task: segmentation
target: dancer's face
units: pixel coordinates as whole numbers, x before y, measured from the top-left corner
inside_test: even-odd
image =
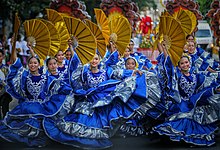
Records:
[[[187,39],[187,42],[194,42],[194,37],[193,36],[189,36]]]
[[[135,70],[136,64],[135,60],[133,59],[128,59],[126,62],[126,69],[131,70]]]
[[[129,47],[132,52],[133,52],[134,47],[134,43],[132,41],[129,43]]]
[[[130,56],[130,49],[128,48],[127,47],[124,53],[124,58],[126,58]]]
[[[67,51],[65,54],[66,59],[69,60],[70,60],[72,55],[71,52],[72,51]]]
[[[188,52],[189,54],[193,54],[195,51],[195,46],[194,42],[189,42],[188,45]]]
[[[183,57],[180,59],[179,66],[179,67],[181,71],[185,71],[185,72],[189,70],[190,66],[190,62],[188,58],[187,57]]]
[[[97,68],[100,63],[100,59],[98,55],[96,53],[95,55],[91,62],[90,63],[91,67],[95,68],[96,66]]]
[[[39,70],[38,69],[40,65],[38,61],[35,57],[31,58],[29,61],[28,66],[31,72],[35,72]]]
[[[47,65],[48,69],[48,71],[51,72],[56,72],[57,67],[58,69],[57,61],[54,59],[50,59],[48,63],[48,67]]]
[[[62,51],[58,51],[57,56],[56,54],[57,61],[58,63],[62,63],[64,59],[64,55]]]

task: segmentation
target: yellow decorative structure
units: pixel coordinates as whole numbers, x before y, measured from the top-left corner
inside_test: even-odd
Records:
[[[104,56],[106,52],[106,46],[105,39],[102,33],[102,32],[98,26],[99,25],[97,25],[91,21],[87,19],[85,20],[86,24],[94,35],[96,39],[97,43],[97,47],[98,51],[102,58],[103,56],[104,58]]]
[[[47,26],[49,30],[50,34],[51,43],[50,50],[48,52],[48,56],[55,56],[60,48],[61,43],[59,34],[57,30],[53,24],[54,23],[52,23],[49,21],[43,19],[40,21],[43,21]]]
[[[50,50],[51,41],[50,37],[50,33],[48,28],[46,24],[42,21],[38,19],[33,19],[31,20],[26,20],[24,23],[24,27],[27,39],[27,42],[30,42],[31,46],[33,47],[34,51],[41,59],[45,60],[49,50]]]
[[[103,36],[104,36],[106,45],[108,45],[109,41],[110,34],[109,25],[108,27],[109,23],[108,18],[106,16],[104,12],[100,9],[95,8],[94,10],[96,19],[97,21],[97,23],[102,32]]]
[[[83,64],[85,64],[91,61],[93,58],[96,52],[97,45],[95,37],[91,31],[90,30],[88,26],[80,20],[69,16],[70,17],[64,16],[66,17],[63,17],[69,33],[74,45],[73,46],[76,52],[82,63]]]
[[[18,15],[18,13],[16,13],[15,16],[14,29],[14,33],[17,34],[20,26],[20,21]]]
[[[192,30],[192,21],[190,17],[183,9],[179,9],[179,10],[175,12],[173,16],[181,25],[183,29],[186,34],[187,35],[191,34]]]
[[[16,47],[16,43],[18,32],[20,25],[20,21],[18,15],[18,13],[15,13],[15,18],[14,22],[15,20],[14,25],[14,40],[12,46],[12,50],[15,51]]]
[[[124,17],[122,13],[114,11],[115,12],[110,13],[108,16],[108,20],[110,21],[115,18],[122,17]]]
[[[185,33],[181,26],[179,22],[174,19],[175,18],[170,17],[166,16],[168,17],[160,17],[159,30],[160,33],[159,33],[163,39],[164,43],[165,43],[165,47],[169,56],[170,56],[172,62],[174,66],[177,66],[179,60],[182,55],[184,46],[186,42],[185,35]]]
[[[184,8],[184,10],[188,15],[190,18],[192,22],[192,28],[190,33],[192,34],[192,31],[193,33],[197,25],[197,19],[195,14],[189,10],[185,10]]]
[[[129,44],[131,37],[131,32],[132,32],[130,24],[128,20],[126,19],[128,18],[122,17],[117,17],[119,18],[114,18],[109,22],[109,26],[111,35],[110,36],[110,40],[113,40],[114,44],[115,43],[120,54],[123,55],[128,44]]]
[[[47,17],[47,19],[53,23],[59,34],[60,38],[60,43],[61,41],[60,48],[64,53],[67,50],[68,46],[68,41],[70,38],[67,28],[63,19],[62,15],[55,10],[51,9],[46,9]]]

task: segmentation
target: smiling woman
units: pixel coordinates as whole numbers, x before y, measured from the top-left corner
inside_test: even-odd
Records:
[[[33,146],[40,147],[45,146],[49,140],[44,131],[42,127],[42,122],[44,118],[49,117],[53,117],[58,118],[60,112],[63,113],[68,111],[63,107],[69,104],[71,105],[68,100],[71,100],[72,97],[70,93],[72,88],[64,82],[46,74],[42,74],[38,71],[40,63],[39,59],[34,56],[30,57],[28,61],[28,70],[23,67],[21,61],[17,56],[14,48],[12,51],[11,59],[13,64],[10,66],[10,70],[8,75],[6,79],[7,85],[6,89],[9,94],[18,100],[18,104],[15,108],[8,112],[4,119],[5,120],[0,121],[0,137],[10,142],[18,142],[23,143],[29,146]]]
[[[166,101],[167,111],[167,118],[165,122],[158,125],[153,128],[153,130],[161,135],[165,135],[169,137],[173,141],[183,141],[191,145],[206,146],[212,146],[215,142],[214,133],[217,129],[217,125],[215,123],[219,116],[216,116],[216,111],[219,111],[219,108],[215,107],[217,101],[212,102],[215,98],[219,100],[219,81],[213,80],[207,76],[199,73],[196,73],[190,70],[191,61],[189,56],[185,54],[180,57],[177,68],[172,65],[171,58],[167,54],[165,47],[159,46],[159,50],[164,52],[158,57],[158,64],[157,69],[163,96],[164,100]]]

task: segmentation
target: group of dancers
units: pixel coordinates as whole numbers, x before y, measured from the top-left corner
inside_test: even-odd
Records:
[[[108,49],[103,59],[97,52],[92,61],[85,65],[81,64],[79,59],[72,46],[72,41],[69,41],[69,48],[68,52],[71,56],[69,60],[64,58],[64,52],[59,50],[55,57],[49,57],[45,62],[45,66],[40,66],[40,61],[29,44],[31,56],[28,60],[28,68],[24,68],[14,49],[12,52],[10,68],[6,80],[6,90],[10,95],[18,100],[18,105],[6,114],[0,124],[0,135],[1,139],[9,142],[17,142],[22,143],[30,147],[39,147],[46,146],[52,141],[80,148],[89,149],[107,148],[112,146],[111,137],[117,134],[127,134],[135,136],[145,135],[147,139],[148,132],[153,133],[167,136],[172,141],[183,141],[192,145],[207,146],[212,146],[215,142],[215,133],[218,129],[217,123],[220,118],[220,85],[219,87],[220,76],[216,69],[219,68],[219,63],[213,60],[204,50],[197,48],[193,38],[190,42],[192,35],[188,36],[184,54],[180,59],[177,67],[172,64],[170,57],[167,53],[165,43],[158,43],[158,50],[161,52],[157,59],[158,63],[155,67],[146,56],[140,53],[132,51],[134,43],[131,39],[129,46],[126,49],[124,55],[120,56],[117,50],[117,46],[110,38]]]

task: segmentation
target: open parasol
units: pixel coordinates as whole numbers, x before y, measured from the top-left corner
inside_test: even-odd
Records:
[[[91,31],[90,30],[88,26],[80,20],[76,18],[66,16],[64,17],[63,17],[67,27],[69,33],[74,45],[73,46],[75,50],[83,65],[91,61],[93,58],[96,52],[97,45],[95,37]]]
[[[50,34],[49,30],[47,26],[44,22],[39,19],[32,19],[30,20],[26,20],[24,23],[24,27],[27,39],[27,42],[30,42],[32,47],[33,47],[34,51],[41,59],[45,60],[49,50],[50,50],[51,41],[50,38]]]
[[[110,34],[111,32],[110,39],[111,37],[114,41],[120,54],[123,55],[125,51],[125,50],[129,43],[131,38],[131,31],[132,33],[130,24],[127,19],[128,18],[122,17],[118,17],[113,19],[109,22]]]
[[[192,21],[189,15],[184,10],[180,8],[180,9],[177,10],[173,15],[174,18],[181,24],[182,28],[186,34],[187,35],[191,34],[192,28]]]
[[[109,42],[110,32],[109,26],[109,22],[108,19],[103,11],[100,9],[95,8],[94,10],[96,18],[97,23],[102,32],[105,39],[106,46]]]
[[[70,38],[69,34],[64,21],[62,16],[55,10],[51,9],[46,9],[47,15],[47,19],[53,23],[59,34],[60,38],[60,48],[64,53],[68,47],[68,41]]]
[[[58,32],[54,25],[49,21],[43,19],[40,21],[42,21],[47,25],[48,29],[49,29],[51,42],[50,49],[48,52],[48,56],[55,56],[60,48],[60,43],[61,43],[60,41],[60,37]]]
[[[166,44],[165,45],[168,55],[169,55],[174,66],[177,66],[179,60],[182,55],[184,46],[186,42],[185,35],[185,33],[178,21],[177,22],[174,18],[170,17],[166,16],[168,17],[160,17],[160,21],[159,25],[160,27],[160,31],[158,31],[163,33],[158,33],[163,36],[163,40]]]
[[[105,57],[104,56],[106,52],[106,47],[105,38],[104,38],[102,33],[99,27],[97,26],[99,25],[97,25],[91,21],[87,19],[85,21],[87,26],[88,26],[91,31],[95,37],[97,42],[97,47],[98,51],[101,56],[101,57]]]

